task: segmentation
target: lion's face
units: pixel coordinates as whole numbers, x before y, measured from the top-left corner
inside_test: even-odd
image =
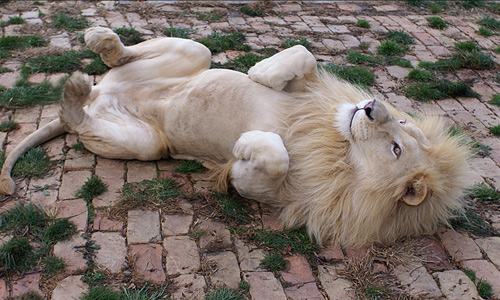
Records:
[[[375,187],[382,188],[381,183],[391,183],[393,197],[411,206],[417,206],[424,201],[428,193],[426,183],[418,174],[418,170],[422,170],[428,162],[425,149],[430,144],[421,130],[413,124],[390,113],[385,105],[376,100],[366,100],[356,104],[344,104],[337,117],[337,126],[342,135],[349,141],[351,145],[349,154],[350,160],[355,167],[357,178],[360,182],[369,183]]]

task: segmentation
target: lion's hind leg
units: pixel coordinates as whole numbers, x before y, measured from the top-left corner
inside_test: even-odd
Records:
[[[233,154],[237,159],[232,166],[231,171],[231,183],[242,196],[264,202],[271,203],[277,199],[279,188],[285,177],[288,171],[289,161],[288,153],[280,136],[271,132],[264,132],[255,130],[243,133],[241,137],[237,140],[233,149]]]
[[[129,48],[124,46],[119,37],[114,31],[108,28],[100,27],[94,27],[87,29],[84,36],[87,46],[93,51],[100,54],[103,62],[111,68],[120,66],[128,62],[133,56],[133,54]]]
[[[298,45],[284,50],[270,57],[259,62],[249,70],[248,75],[251,80],[271,88],[278,91],[297,92],[303,92],[308,81],[313,81],[318,78],[317,63],[311,52],[301,45]]]

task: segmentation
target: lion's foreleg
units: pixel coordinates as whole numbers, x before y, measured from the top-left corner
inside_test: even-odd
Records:
[[[237,160],[232,166],[231,173],[231,183],[242,196],[264,202],[272,202],[277,200],[278,190],[287,173],[289,164],[289,157],[286,149],[280,136],[274,133],[258,131],[250,131],[243,134],[236,143],[233,149],[233,154]]]
[[[88,75],[78,72],[76,72],[65,82],[63,98],[61,104],[61,108],[59,112],[59,116],[65,130],[75,133],[80,125],[84,123],[84,119],[88,117],[83,108],[88,99],[92,89],[92,85],[88,76]]]
[[[251,80],[271,88],[278,91],[297,92],[302,92],[309,81],[314,81],[318,79],[317,63],[313,55],[303,46],[298,45],[282,51],[269,58],[259,62],[249,70],[248,75]]]

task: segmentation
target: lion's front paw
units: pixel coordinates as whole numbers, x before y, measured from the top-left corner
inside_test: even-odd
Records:
[[[100,27],[95,27],[88,29],[85,33],[85,41],[88,47],[93,51],[107,56],[111,55],[121,57],[122,52],[124,47],[119,38],[117,34],[108,28]]]
[[[64,87],[65,97],[72,96],[71,99],[75,98],[73,97],[80,98],[89,95],[92,89],[92,84],[90,80],[88,75],[80,72],[75,72],[66,82]]]

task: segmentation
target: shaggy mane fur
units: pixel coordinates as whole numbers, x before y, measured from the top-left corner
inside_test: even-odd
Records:
[[[360,245],[371,242],[391,243],[400,237],[434,233],[439,224],[446,224],[453,211],[463,208],[461,197],[467,171],[466,163],[470,153],[459,137],[449,137],[442,121],[438,118],[428,116],[414,120],[386,104],[387,109],[397,118],[405,119],[415,124],[421,129],[431,145],[425,148],[429,167],[414,171],[403,178],[396,178],[390,174],[373,174],[372,180],[361,180],[350,158],[350,143],[340,134],[335,125],[335,116],[340,105],[345,102],[356,103],[372,97],[362,90],[340,80],[327,72],[321,71],[319,80],[308,88],[307,92],[288,103],[284,103],[282,119],[286,135],[283,139],[290,157],[289,171],[280,189],[279,204],[282,208],[281,219],[287,227],[306,226],[309,235],[315,238],[318,243],[333,241],[346,245]],[[412,180],[418,177],[424,178],[430,191],[424,203],[415,207],[409,206],[400,200]],[[218,174],[224,174],[230,176],[229,172],[219,170]],[[225,180],[219,176],[219,186]],[[230,163],[222,169],[228,170]]]

